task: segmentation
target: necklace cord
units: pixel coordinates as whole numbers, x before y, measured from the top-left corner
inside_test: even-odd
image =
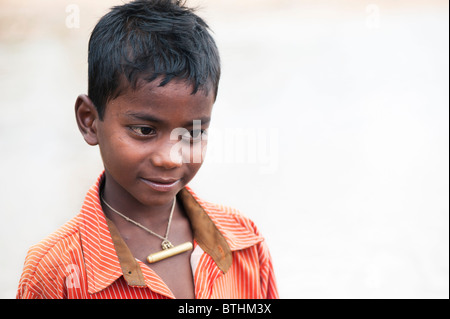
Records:
[[[171,245],[168,239],[169,232],[171,224],[173,214],[176,202],[176,197],[174,198],[172,206],[169,217],[169,219],[165,235],[164,237],[156,233],[139,223],[121,213],[115,209],[104,200],[103,196],[101,196],[101,199],[104,204],[112,211],[123,218],[127,221],[137,226],[151,234],[163,240],[163,244],[166,242]]]

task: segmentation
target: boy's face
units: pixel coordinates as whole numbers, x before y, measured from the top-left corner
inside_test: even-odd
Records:
[[[165,205],[173,200],[174,196],[195,176],[204,160],[200,153],[206,146],[206,140],[198,129],[204,130],[208,128],[214,101],[213,94],[206,95],[200,91],[193,95],[191,86],[180,80],[173,80],[163,87],[158,87],[157,81],[145,84],[135,91],[130,89],[106,105],[103,120],[99,120],[97,112],[91,124],[92,130],[88,133],[82,133],[89,144],[98,144],[104,164],[106,180],[105,189],[108,195],[123,199],[134,199],[143,205],[154,206]],[[189,132],[198,138],[189,140]],[[200,125],[194,126],[194,120],[201,120]]]

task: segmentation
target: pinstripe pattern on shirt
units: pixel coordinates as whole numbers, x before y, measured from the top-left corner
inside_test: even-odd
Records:
[[[102,174],[94,186],[89,190],[79,214],[51,235],[36,245],[32,246],[28,252],[17,292],[17,298],[118,299],[128,298],[137,299],[158,299],[175,298],[169,288],[153,270],[141,261],[137,261],[146,285],[133,285],[125,278],[99,199],[99,189],[102,178]],[[253,222],[234,209],[225,206],[208,203],[200,198],[187,186],[186,189],[217,228],[229,247],[232,259],[230,268],[220,265],[217,258],[203,251],[201,257],[197,259],[194,272],[195,298],[278,298],[278,294],[271,257],[266,243]]]

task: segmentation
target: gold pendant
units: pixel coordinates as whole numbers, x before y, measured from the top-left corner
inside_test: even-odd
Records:
[[[192,243],[190,242],[186,242],[182,244],[175,246],[169,243],[172,247],[167,248],[155,253],[149,255],[147,258],[148,263],[154,263],[159,261],[182,253],[192,249],[193,247]]]

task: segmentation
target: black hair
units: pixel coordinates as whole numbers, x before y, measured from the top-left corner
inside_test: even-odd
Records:
[[[113,7],[110,12],[101,18],[93,30],[89,41],[88,64],[88,94],[97,109],[102,120],[107,102],[119,96],[124,89],[129,87],[136,89],[140,80],[151,82],[158,78],[162,80],[159,85],[164,86],[175,78],[183,79],[193,86],[193,94],[200,90],[207,94],[212,93],[216,99],[220,74],[220,59],[217,47],[209,31],[208,25],[180,0],[136,0],[123,5]]]

